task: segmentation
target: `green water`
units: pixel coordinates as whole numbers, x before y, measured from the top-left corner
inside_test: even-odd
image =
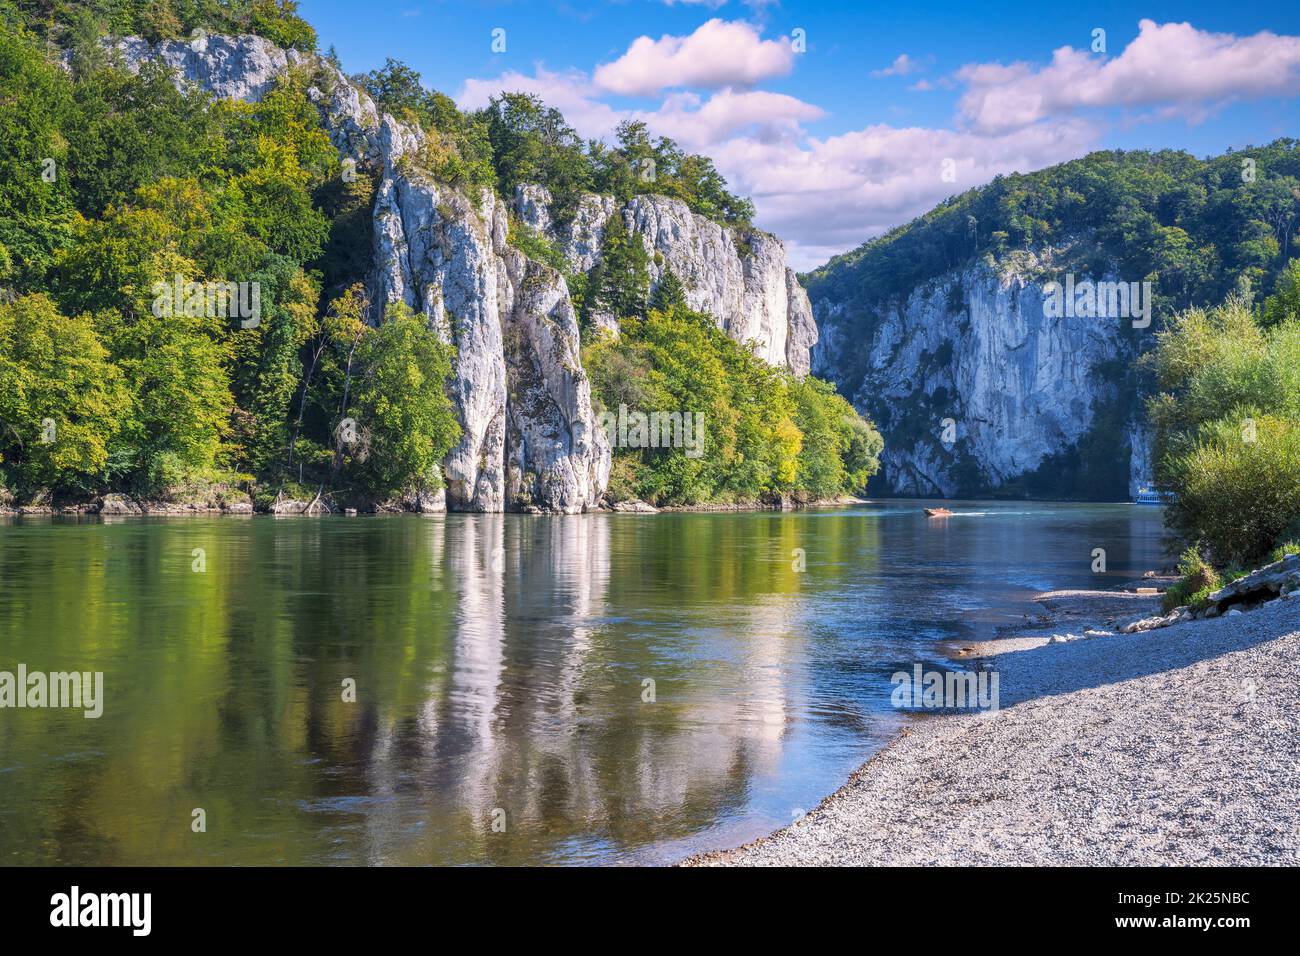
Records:
[[[1024,613],[1023,598],[1050,587],[1105,587],[1161,563],[1159,510],[1128,506],[950,505],[965,513],[940,521],[925,518],[916,502],[801,513],[433,517],[14,520],[0,522],[0,671],[102,671],[104,712],[97,720],[67,709],[0,709],[0,864],[404,864],[670,861],[695,850],[735,845],[783,824],[830,792],[894,732],[901,718],[888,704],[892,671],[941,657],[940,641],[981,637]],[[1090,571],[1095,547],[1107,549],[1108,575]],[[205,811],[207,832],[192,831],[194,809]],[[356,701],[345,701],[344,681],[355,681]]]

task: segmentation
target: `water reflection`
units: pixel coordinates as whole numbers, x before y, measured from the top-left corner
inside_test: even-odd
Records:
[[[890,733],[898,718],[888,707],[888,674],[900,664],[934,652],[935,640],[969,637],[1020,610],[1012,603],[1035,587],[1100,585],[1088,571],[1092,546],[1108,546],[1112,574],[1134,573],[1158,559],[1158,514],[1111,507],[997,509],[980,521],[928,523],[914,504],[881,508],[798,514],[523,517],[462,515],[341,520],[23,521],[0,525],[0,668],[103,670],[107,704],[98,722],[56,711],[0,711],[0,858],[8,863],[514,863],[668,859],[692,849],[734,843],[781,824],[831,790]],[[206,810],[208,832],[191,832],[191,810]],[[206,571],[191,570],[195,548],[205,550]],[[795,548],[806,551],[807,572],[796,570]],[[356,702],[343,699],[346,681],[355,681]]]

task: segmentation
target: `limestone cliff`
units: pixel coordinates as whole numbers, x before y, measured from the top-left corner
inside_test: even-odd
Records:
[[[786,366],[799,376],[809,373],[809,353],[818,336],[807,294],[786,262],[785,248],[778,238],[759,230],[728,228],[691,211],[683,201],[657,195],[639,195],[621,207],[612,197],[589,194],[581,198],[570,221],[558,224],[550,214],[551,197],[542,186],[520,186],[514,197],[514,211],[524,224],[554,242],[573,271],[587,272],[598,265],[602,238],[612,215],[621,215],[629,232],[640,237],[650,256],[649,270],[652,289],[670,268],[683,283],[689,307],[712,315],[719,327],[737,342],[754,344],[756,354],[770,364]]]
[[[589,382],[579,360],[579,330],[563,276],[506,245],[507,212],[489,189],[472,198],[421,175],[414,163],[404,162],[419,144],[412,131],[386,116],[379,136],[383,170],[374,210],[376,271],[372,279],[373,297],[380,302],[402,301],[429,316],[432,326],[457,349],[453,389],[464,434],[443,465],[451,508],[491,512],[509,508],[575,512],[594,505],[608,479],[611,453],[592,406]]]
[[[813,372],[839,383],[861,411],[871,414],[886,439],[881,475],[887,489],[897,494],[944,497],[1003,491],[1048,496],[1089,496],[1074,492],[1073,473],[1085,468],[1102,477],[1100,497],[1121,497],[1151,479],[1141,403],[1133,383],[1133,361],[1151,337],[1120,318],[1049,318],[1044,308],[1044,286],[1052,274],[1050,259],[1032,258],[997,262],[987,258],[944,274],[914,289],[900,301],[851,306],[824,296],[813,301],[823,338],[814,351]]]
[[[257,36],[205,36],[153,45],[134,37],[112,44],[133,70],[153,56],[174,69],[178,83],[194,82],[220,96],[256,101],[291,67],[311,70],[310,95],[335,146],[377,182],[372,228],[374,271],[365,278],[377,317],[384,304],[399,301],[428,316],[431,326],[456,347],[452,390],[463,437],[443,463],[448,508],[473,511],[532,510],[572,513],[594,507],[608,481],[611,453],[593,406],[589,381],[581,365],[578,325],[564,276],[507,245],[509,211],[489,189],[471,197],[421,172],[421,132],[379,111],[371,99],[327,61],[279,48]],[[652,253],[652,283],[669,267],[682,279],[690,306],[708,312],[734,340],[749,343],[764,360],[806,375],[817,334],[807,296],[789,268],[781,241],[760,231],[728,229],[690,211],[681,201],[641,195],[621,208],[608,196],[585,196],[575,217],[560,229],[551,221],[548,195],[536,186],[512,197],[515,216],[557,242],[574,271],[588,271],[599,262],[601,239],[610,217],[619,213]]]

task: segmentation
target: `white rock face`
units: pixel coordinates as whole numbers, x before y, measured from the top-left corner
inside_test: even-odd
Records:
[[[802,377],[810,373],[812,351],[818,340],[819,334],[809,297],[793,270],[786,269],[786,284],[788,296],[787,312],[788,326],[786,346],[786,364],[795,375]]]
[[[350,157],[362,168],[373,168],[381,159],[381,115],[370,96],[351,84],[341,71],[328,62],[321,60],[316,65],[322,80],[307,90],[307,95],[321,110],[324,125],[333,144],[343,157]],[[290,50],[290,57],[297,56]]]
[[[549,210],[551,199],[548,190],[538,185],[522,184],[516,187],[513,203],[514,212],[521,222],[534,231],[546,237],[552,234],[552,221]]]
[[[576,513],[593,504],[608,484],[611,456],[608,441],[593,412],[589,380],[581,365],[579,327],[565,281],[561,275],[513,250],[506,250],[504,257],[507,286],[512,299],[504,319],[508,392],[506,448],[506,496],[515,506],[551,512]]]
[[[1153,486],[1154,473],[1153,450],[1154,436],[1147,422],[1139,420],[1131,423],[1128,430],[1128,439],[1130,452],[1129,467],[1129,497],[1136,499],[1140,490]]]
[[[607,485],[611,453],[593,408],[589,381],[581,365],[578,327],[564,277],[507,246],[508,212],[489,190],[472,199],[419,173],[420,131],[378,111],[373,101],[328,62],[249,36],[202,36],[152,45],[140,38],[123,38],[110,45],[134,71],[150,58],[160,59],[175,70],[177,85],[193,81],[219,97],[258,102],[290,66],[311,66],[317,81],[308,91],[337,150],[379,178],[373,214],[374,271],[367,281],[377,320],[386,304],[399,301],[428,316],[431,326],[456,347],[452,391],[463,438],[443,462],[448,509],[487,512],[518,509],[574,513],[593,507]],[[652,282],[670,266],[684,283],[691,306],[709,313],[736,341],[751,342],[764,360],[806,374],[817,333],[807,296],[788,267],[780,240],[755,230],[739,234],[692,213],[681,201],[642,195],[621,209],[611,196],[583,196],[574,220],[559,227],[550,216],[551,197],[541,187],[521,187],[511,203],[519,219],[557,243],[575,270],[588,271],[598,263],[602,236],[610,217],[620,213],[652,253]]]
[[[462,428],[462,439],[443,464],[450,508],[491,512],[504,510],[505,403],[506,378],[498,296],[501,280],[493,233],[493,203],[482,217],[460,193],[406,175],[395,165],[406,151],[396,123],[385,117],[385,167],[374,210],[375,275],[372,280],[372,301],[383,303],[400,301],[428,316],[433,327],[456,347],[454,395]]]
[[[201,35],[189,41],[161,41],[156,46],[139,37],[127,37],[112,42],[109,47],[121,53],[125,65],[134,72],[147,60],[160,59],[175,71],[179,83],[193,82],[220,98],[256,102],[270,90],[279,76],[283,74],[291,63],[301,62],[304,56],[296,51],[286,51],[265,39],[254,35]]]
[[[354,159],[361,168],[379,161],[380,114],[370,96],[350,83],[340,70],[325,60],[293,50],[284,50],[257,35],[201,35],[189,41],[163,41],[155,45],[137,36],[102,41],[111,55],[120,55],[123,66],[136,73],[147,60],[160,60],[173,70],[178,88],[193,82],[220,98],[257,102],[273,88],[278,78],[292,66],[311,66],[321,80],[307,91],[309,97],[321,110],[326,130],[340,154]]]
[[[433,327],[456,347],[454,390],[463,436],[444,463],[450,509],[488,512],[523,509],[576,513],[595,505],[608,480],[611,453],[592,406],[589,382],[581,364],[578,326],[563,277],[507,246],[508,214],[490,190],[483,190],[475,203],[457,190],[432,182],[417,171],[414,153],[419,144],[413,132],[385,115],[379,142],[384,169],[375,207],[373,299],[379,303],[400,301],[428,316]]]
[[[513,205],[519,220],[554,241],[574,271],[588,272],[598,264],[602,239],[610,218],[620,212],[629,231],[640,236],[651,258],[649,269],[652,290],[668,268],[682,281],[689,307],[712,315],[718,326],[737,342],[753,344],[757,355],[769,364],[788,367],[798,375],[808,374],[810,349],[818,334],[807,295],[786,263],[785,249],[781,241],[761,231],[729,229],[691,211],[683,201],[655,195],[638,195],[620,209],[612,197],[589,194],[581,199],[571,223],[557,224],[550,213],[551,197],[542,186],[528,185],[517,188]],[[610,325],[612,319],[596,317],[601,324]]]
[[[614,197],[588,194],[580,198],[576,213],[572,221],[553,234],[570,264],[576,271],[589,272],[599,261],[601,244],[608,221],[618,210],[618,204]],[[551,200],[548,192],[542,187],[533,186],[542,202],[548,205]]]
[[[1034,471],[1049,456],[1067,449],[1087,433],[1093,424],[1096,403],[1116,398],[1115,387],[1099,365],[1132,355],[1131,341],[1125,340],[1120,319],[1049,318],[1044,315],[1042,285],[1012,271],[999,274],[981,263],[947,275],[915,291],[899,306],[880,309],[868,341],[855,340],[842,324],[842,309],[830,302],[818,301],[823,339],[814,351],[813,371],[834,380],[851,367],[867,367],[853,402],[861,410],[872,412],[886,440],[881,469],[890,487],[899,494],[951,496],[959,492],[959,467],[974,462],[989,485],[994,487]],[[1123,443],[1129,462],[1130,483],[1140,483],[1148,472],[1146,440],[1136,425]],[[944,444],[944,419],[952,419],[956,442]],[[1135,421],[1141,418],[1140,406],[1129,409]]]

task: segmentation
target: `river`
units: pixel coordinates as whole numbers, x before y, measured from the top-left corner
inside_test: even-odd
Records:
[[[659,863],[752,840],[811,808],[893,735],[904,718],[890,706],[891,673],[943,658],[944,643],[975,639],[1022,618],[1030,594],[1057,587],[1109,587],[1164,563],[1159,509],[1120,505],[947,502],[955,517],[928,519],[917,502],[892,502],[790,513],[682,513],[651,515],[119,519],[29,518],[0,520],[0,670],[103,672],[102,716],[90,719],[74,709],[0,709],[0,864],[401,864]],[[1095,548],[1106,550],[1106,573],[1093,573]]]

